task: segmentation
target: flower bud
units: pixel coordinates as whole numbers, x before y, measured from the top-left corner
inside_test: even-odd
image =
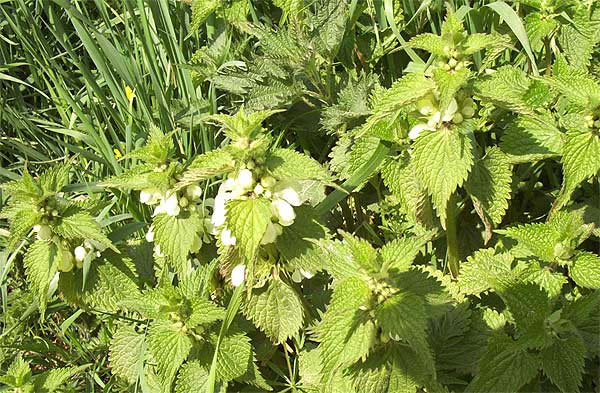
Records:
[[[185,193],[187,197],[191,200],[197,200],[201,198],[203,193],[203,191],[201,187],[197,184],[193,184],[188,186],[187,185]]]
[[[468,119],[473,117],[475,115],[475,111],[474,106],[466,106],[461,109],[461,111],[462,115],[466,118]]]
[[[234,267],[231,273],[231,282],[234,287],[238,287],[239,286],[244,282],[245,278],[245,265],[241,264]]]
[[[264,188],[261,184],[257,184],[254,188],[253,192],[257,195],[261,195],[263,193],[264,189]]]
[[[273,187],[276,183],[277,182],[276,179],[271,176],[264,176],[261,180],[260,182],[263,187],[265,188],[269,188]]]
[[[81,246],[77,246],[74,251],[75,259],[80,262],[82,262],[85,258],[87,254],[87,250],[83,247]]]
[[[449,58],[448,64],[450,67],[451,68],[455,68],[458,63],[456,59],[455,58],[451,58],[450,60]]]
[[[462,117],[461,113],[455,113],[452,119],[452,122],[455,124],[460,124],[463,120],[463,115]]]
[[[37,233],[38,240],[42,240],[46,241],[51,239],[52,237],[52,232],[49,226],[47,225],[40,225],[40,227]]]
[[[419,111],[422,115],[428,115],[434,112],[436,108],[434,104],[430,98],[424,98],[420,100],[419,100],[417,104],[417,107]]]
[[[73,256],[70,251],[66,250],[62,250],[61,254],[62,258],[59,261],[57,266],[58,270],[63,272],[67,272],[71,271],[74,265],[73,260]]]
[[[187,207],[189,203],[188,199],[185,197],[180,197],[178,203],[180,207]]]
[[[195,235],[193,239],[192,244],[190,248],[190,252],[192,253],[196,253],[201,249],[202,245],[202,239],[197,235]]]
[[[299,270],[296,269],[293,273],[291,277],[292,281],[293,281],[296,283],[300,283],[302,280],[302,276],[299,271]]]

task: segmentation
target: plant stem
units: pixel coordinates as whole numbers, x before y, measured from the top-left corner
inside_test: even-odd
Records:
[[[456,204],[457,202],[456,194],[453,194],[448,201],[447,206],[446,230],[447,250],[447,257],[449,269],[452,277],[457,278],[459,270],[459,265],[458,244],[456,226],[456,218],[458,211]]]
[[[296,391],[295,386],[295,379],[293,373],[293,372],[287,351],[286,344],[285,342],[282,342],[282,345],[288,369],[289,374],[289,378],[291,385],[292,391]]]

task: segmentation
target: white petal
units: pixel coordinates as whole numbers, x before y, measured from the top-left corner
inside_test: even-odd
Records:
[[[223,225],[225,222],[226,216],[226,212],[224,208],[219,208],[221,209],[215,209],[211,217],[211,222],[213,226],[217,227]]]
[[[164,256],[164,253],[161,251],[160,246],[161,245],[155,245],[154,247],[154,251],[157,256],[162,257]]]
[[[232,235],[231,231],[229,229],[225,228],[224,228],[221,233],[221,242],[226,246],[232,246],[236,244],[236,237]]]
[[[74,251],[75,259],[80,262],[84,260],[86,256],[87,252],[85,248],[81,246],[77,246]]]
[[[244,281],[245,279],[245,265],[241,264],[234,267],[231,273],[231,281],[232,285],[236,287],[241,285]]]
[[[153,193],[153,190],[141,190],[140,192],[139,199],[141,203],[146,204],[149,202],[152,197]]]
[[[297,282],[295,283],[300,283],[302,280],[302,276],[299,271],[300,270],[295,270],[292,275],[291,277],[292,281]]]
[[[162,213],[165,213],[165,208],[163,204],[159,204],[159,205],[155,207],[153,214],[153,216],[155,216]]]
[[[309,272],[302,269],[300,269],[300,273],[306,278],[309,279],[315,276],[314,275],[314,274]]]
[[[289,203],[285,201],[280,199],[272,200],[272,209],[282,225],[287,226],[283,223],[293,222],[295,218],[295,213],[293,207]]]
[[[154,240],[154,235],[153,226],[150,226],[150,227],[147,232],[145,236],[146,240],[149,242],[153,242]]]
[[[254,183],[253,175],[251,171],[248,169],[242,169],[238,174],[236,181],[237,185],[246,189],[251,187]]]
[[[409,131],[408,136],[409,138],[414,140],[415,139],[420,135],[422,131],[427,130],[431,129],[430,128],[427,124],[423,123],[419,123],[412,127],[413,128]]]
[[[298,193],[293,188],[289,187],[287,187],[282,190],[275,193],[275,196],[284,200],[293,206],[298,206],[302,205],[302,201],[301,201]]]

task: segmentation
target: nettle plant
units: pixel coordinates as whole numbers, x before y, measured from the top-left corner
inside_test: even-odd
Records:
[[[583,47],[560,48],[565,35],[574,34],[563,20],[584,18],[587,5],[570,2],[523,1],[523,6],[535,9],[526,20],[527,30],[538,29],[532,44],[535,53],[546,49],[547,69],[543,77],[500,61],[516,44],[504,34],[468,34],[457,14],[449,11],[439,34],[427,33],[412,37],[404,47],[431,55],[385,89],[373,74],[349,75],[334,102],[322,102],[320,123],[334,146],[320,155],[301,152],[272,127],[287,111],[241,106],[228,114],[203,115],[202,127],[216,127],[219,147],[186,160],[174,132],[150,128],[145,144],[122,158],[128,169],[99,183],[107,194],[85,194],[69,185],[75,160],[51,168],[35,179],[25,170],[22,179],[1,186],[11,197],[2,215],[11,222],[8,249],[16,256],[21,250],[29,286],[43,318],[49,304],[57,297],[97,318],[108,347],[110,367],[120,391],[168,392],[283,391],[312,392],[573,392],[597,390],[600,338],[600,258],[595,251],[600,233],[598,174],[600,167],[600,82],[587,68]],[[32,377],[29,365],[19,356],[0,381],[20,391],[53,391],[83,367],[48,371]],[[195,3],[195,26],[212,14],[245,16],[239,1]],[[266,48],[282,36],[286,44],[298,25],[292,24],[282,33],[250,28]],[[223,48],[223,35],[194,59],[197,67]],[[316,95],[306,88],[293,95],[289,105]],[[108,217],[116,203],[126,207],[130,215]],[[216,67],[199,82],[223,76]],[[330,14],[342,18],[344,7],[338,6]],[[306,68],[312,78],[320,78],[318,70]],[[353,226],[358,215],[364,218],[362,226]],[[277,95],[277,106],[287,98]]]

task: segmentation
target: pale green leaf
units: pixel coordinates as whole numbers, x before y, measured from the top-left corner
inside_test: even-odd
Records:
[[[165,213],[159,214],[154,218],[153,223],[155,236],[154,241],[160,248],[161,252],[167,256],[172,262],[174,267],[183,273],[184,269],[184,265],[193,244],[195,237],[202,227],[202,221],[198,216],[182,209],[182,212],[177,216],[170,216]]]
[[[237,200],[232,200],[227,203],[227,208],[226,225],[236,239],[236,245],[241,251],[247,260],[252,260],[269,223],[272,214],[269,200],[262,198],[257,199]]]
[[[518,117],[514,122],[510,123],[502,137],[500,145],[502,151],[509,155],[509,159],[514,163],[519,163],[536,161],[557,156],[561,154],[565,137],[557,127],[555,120],[549,112],[542,112],[535,115],[523,115]]]
[[[38,240],[31,245],[24,257],[23,262],[26,268],[26,272],[30,287],[38,302],[41,313],[44,314],[46,307],[50,282],[53,278],[57,271],[57,266],[59,257],[57,248],[54,243]]]
[[[281,148],[270,151],[266,159],[265,165],[276,179],[293,179],[306,180],[310,179],[314,180],[327,181],[331,179],[328,171],[315,160],[308,156],[290,149],[284,149]]]
[[[130,384],[136,383],[138,376],[138,364],[142,361],[145,348],[144,341],[144,335],[137,332],[133,325],[125,324],[120,326],[114,334],[110,344],[109,360],[111,369],[114,374],[124,379]]]
[[[446,205],[452,194],[467,178],[473,164],[473,140],[468,136],[464,135],[453,129],[443,129],[436,131],[424,133],[416,139],[414,146],[413,156],[417,173],[431,196],[435,208],[443,223],[446,219]]]
[[[569,268],[569,275],[579,286],[587,288],[600,289],[600,257],[590,252],[584,251],[578,251],[574,256],[573,263]]]
[[[157,320],[151,323],[146,339],[148,347],[153,357],[158,364],[158,368],[167,381],[172,381],[181,365],[188,356],[193,344],[192,339],[183,332],[181,328],[171,321]]]
[[[275,279],[269,282],[268,287],[254,290],[244,309],[245,314],[250,318],[255,325],[265,332],[268,337],[276,344],[284,342],[291,336],[295,335],[302,326],[304,310],[302,302],[297,292],[291,287],[283,281]]]

